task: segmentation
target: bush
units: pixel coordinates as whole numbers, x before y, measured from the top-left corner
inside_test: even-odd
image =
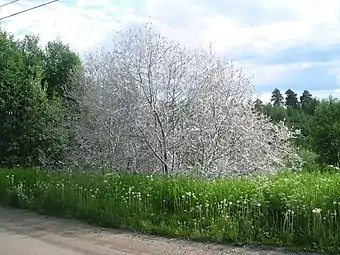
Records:
[[[312,126],[312,140],[313,150],[317,152],[320,156],[319,161],[325,164],[329,164],[337,166],[340,166],[340,100],[331,98],[328,100],[324,100],[317,106]]]
[[[40,51],[37,40],[32,37],[26,37],[24,41],[18,42],[14,41],[13,37],[0,30],[0,53],[1,51],[0,67],[0,166],[20,166],[56,165],[63,157],[67,135],[63,125],[63,111],[61,102],[57,99],[48,99],[46,93],[41,84],[44,75]]]
[[[298,173],[284,172],[277,175],[259,177],[254,180],[246,177],[229,179],[204,180],[179,177],[166,178],[161,176],[150,176],[135,174],[120,174],[49,172],[33,169],[0,169],[0,200],[3,204],[55,214],[83,219],[105,226],[131,228],[147,232],[175,236],[182,236],[200,240],[221,241],[231,240],[237,242],[296,246],[321,251],[339,251],[340,235],[340,173],[312,173],[304,172]]]
[[[318,160],[318,156],[319,157],[317,154],[310,150],[304,148],[299,150],[299,155],[301,158],[303,162],[302,167],[303,170],[309,172],[319,172],[322,170],[324,170],[321,166]]]

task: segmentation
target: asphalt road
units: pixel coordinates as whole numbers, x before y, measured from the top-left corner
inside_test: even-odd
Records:
[[[297,254],[286,252],[282,249],[261,247],[241,247],[203,244],[174,239],[169,239],[151,236],[141,235],[114,230],[104,229],[81,223],[77,221],[60,219],[43,216],[30,212],[0,207],[0,255],[109,255],[130,255],[134,254],[141,255],[158,255],[175,254],[198,255],[202,254],[213,255],[223,254],[244,255],[276,255]]]

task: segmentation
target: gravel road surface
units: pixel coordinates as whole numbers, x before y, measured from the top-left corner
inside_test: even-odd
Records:
[[[197,255],[203,254],[212,255],[224,254],[241,255],[278,255],[297,254],[276,248],[256,247],[240,247],[197,243],[182,240],[163,238],[101,228],[89,225],[73,220],[67,220],[39,215],[31,212],[7,208],[0,207],[0,254],[3,255],[110,255],[157,255],[176,254]],[[306,255],[312,253],[299,253]]]

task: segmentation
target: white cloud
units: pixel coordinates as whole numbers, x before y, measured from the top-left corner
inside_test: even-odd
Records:
[[[39,34],[43,43],[59,37],[78,52],[88,51],[105,43],[112,34],[112,30],[150,20],[167,36],[179,40],[184,44],[190,46],[206,46],[211,42],[215,51],[232,56],[245,51],[252,51],[265,56],[269,56],[283,49],[306,44],[320,46],[332,43],[340,43],[340,36],[339,29],[340,1],[336,0],[240,0],[236,1],[210,0],[130,0],[99,0],[95,1],[87,0],[61,0],[50,5],[9,18],[2,24],[5,29],[18,35],[29,32]],[[242,65],[249,75],[255,75],[254,83],[259,86],[265,83],[274,83],[284,77],[292,70],[304,68],[311,63],[279,65],[262,65],[255,62],[237,61]],[[23,10],[46,1],[42,0],[22,0],[0,9],[0,17]],[[335,76],[339,71],[334,69],[329,72]],[[0,0],[1,5],[10,0]]]
[[[260,64],[254,61],[238,61],[239,64],[245,71],[249,76],[254,76],[253,82],[255,86],[259,86],[262,84],[275,84],[279,80],[284,79],[287,74],[288,73],[294,70],[306,68],[307,65],[311,66],[312,64],[303,62],[299,63],[278,64],[268,65]]]
[[[289,47],[307,43],[319,45],[335,42],[340,42],[340,34],[337,32],[339,27],[340,2],[336,0],[327,0],[323,1],[315,0],[303,0],[299,1],[287,0],[245,0],[237,1],[238,4],[232,3],[221,4],[221,1],[203,1],[189,0],[180,2],[179,0],[170,1],[162,0],[157,1],[153,0],[148,0],[146,5],[149,6],[147,13],[157,18],[158,22],[164,22],[171,26],[175,23],[181,22],[180,27],[186,29],[188,34],[193,37],[198,41],[207,43],[211,41],[217,51],[230,52],[237,50],[252,49],[265,54],[271,54],[276,51]],[[261,19],[261,12],[265,15],[269,13],[282,13],[285,15],[278,15],[278,19],[272,18],[271,22],[262,23],[253,25],[249,21],[252,17]],[[221,9],[213,8],[216,5],[220,5]],[[237,16],[236,12],[244,16]],[[253,12],[260,12],[259,15]]]
[[[94,6],[90,7],[88,1],[79,1],[72,5],[64,3],[60,1],[44,7],[14,16],[5,20],[3,27],[7,30],[16,34],[23,31],[40,35],[42,43],[52,40],[59,36],[64,41],[70,44],[72,48],[80,52],[88,50],[95,45],[99,45],[106,37],[107,33],[119,27],[120,18],[119,15],[124,16],[131,16],[128,9],[118,10],[114,5],[105,10],[99,9]],[[0,16],[2,17],[34,6],[45,1],[21,1],[7,6],[0,9]],[[0,4],[6,2],[0,0]],[[117,16],[114,15],[116,10]]]
[[[331,95],[334,98],[336,98],[340,99],[340,89],[336,89],[332,90],[314,90],[310,91],[314,96],[320,99],[326,99],[330,97]]]
[[[340,2],[336,0],[301,0],[297,1],[289,0],[242,0],[237,4],[225,4],[219,9],[213,7],[221,1],[195,0],[149,0],[143,1],[144,5],[132,7],[141,1],[126,4],[122,1],[99,0],[95,1],[85,0],[76,0],[72,1],[61,1],[8,19],[4,26],[14,32],[24,29],[40,34],[46,40],[59,36],[73,45],[79,50],[85,50],[91,46],[98,45],[109,31],[129,23],[140,20],[146,21],[150,16],[161,26],[184,31],[178,35],[172,35],[185,42],[191,41],[191,44],[205,44],[212,42],[216,50],[225,52],[238,50],[251,49],[267,54],[286,47],[303,43],[310,43],[321,44],[340,41],[340,33],[337,32],[339,27]],[[0,9],[1,16],[16,12],[44,1],[33,1],[23,0]],[[255,11],[266,14],[271,13],[285,13],[285,18],[280,16],[269,23],[251,25],[248,21],[253,17],[259,18]],[[6,0],[0,0],[1,4]]]
[[[266,103],[270,102],[271,96],[271,92],[264,92],[260,93],[255,93],[253,97],[254,99],[254,100],[258,98],[259,99],[264,103]]]

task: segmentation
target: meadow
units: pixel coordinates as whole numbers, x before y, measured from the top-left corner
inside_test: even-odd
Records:
[[[29,169],[0,169],[0,204],[37,211],[43,213],[80,219],[103,226],[137,230],[145,233],[189,238],[195,240],[219,242],[229,242],[285,246],[314,251],[340,254],[340,172],[328,171],[323,173],[311,172],[302,172],[296,173],[285,171],[270,176],[248,177],[208,180],[188,178],[179,176],[173,177],[154,176],[138,174],[90,172],[72,171],[74,172],[46,171],[33,168]]]

